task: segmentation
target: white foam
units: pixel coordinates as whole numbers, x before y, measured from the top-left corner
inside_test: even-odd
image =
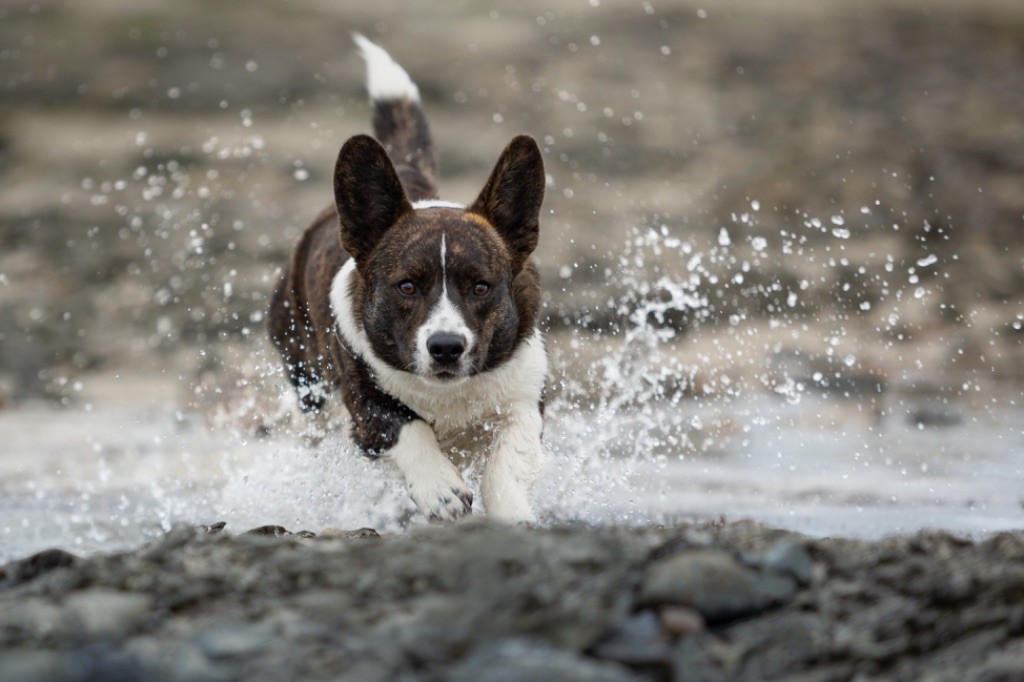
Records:
[[[371,100],[396,99],[405,99],[416,102],[420,101],[419,90],[406,71],[382,48],[359,33],[353,33],[352,37],[367,65],[367,87]]]

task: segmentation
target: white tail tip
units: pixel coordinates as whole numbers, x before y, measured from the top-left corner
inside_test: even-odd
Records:
[[[353,33],[352,37],[367,65],[367,87],[371,100],[398,99],[406,99],[417,102],[421,100],[418,89],[405,70],[382,48],[359,33]]]

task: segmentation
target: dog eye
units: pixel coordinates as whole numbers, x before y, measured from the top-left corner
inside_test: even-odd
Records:
[[[477,297],[482,297],[486,295],[490,290],[490,285],[484,282],[479,282],[474,285],[472,291],[473,295]]]
[[[402,282],[398,285],[398,289],[403,295],[410,296],[414,295],[417,291],[417,286],[411,281],[407,280]]]

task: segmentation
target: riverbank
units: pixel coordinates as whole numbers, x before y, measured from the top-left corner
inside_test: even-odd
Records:
[[[747,522],[633,529],[567,527],[544,529],[509,528],[477,520],[380,537],[374,530],[290,534],[276,526],[234,536],[221,527],[180,528],[135,551],[83,559],[56,550],[6,565],[0,572],[0,671],[18,680],[146,679],[151,680],[374,679],[749,680],[799,676],[802,680],[885,679],[1009,679],[1024,666],[1024,564],[1024,532],[1002,533],[974,543],[943,533],[923,533],[871,542],[809,538]]]

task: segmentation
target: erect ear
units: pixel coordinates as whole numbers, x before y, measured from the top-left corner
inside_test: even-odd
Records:
[[[391,161],[383,147],[373,138],[367,135],[358,135],[350,138],[340,150],[334,172],[334,193],[340,224],[342,246],[358,263],[366,257],[390,227],[404,215],[413,211]]]
[[[533,138],[527,135],[518,135],[506,146],[481,193],[468,211],[483,216],[499,233],[512,253],[515,271],[519,270],[538,244],[539,228],[539,216],[545,188],[545,174],[540,150]]]

